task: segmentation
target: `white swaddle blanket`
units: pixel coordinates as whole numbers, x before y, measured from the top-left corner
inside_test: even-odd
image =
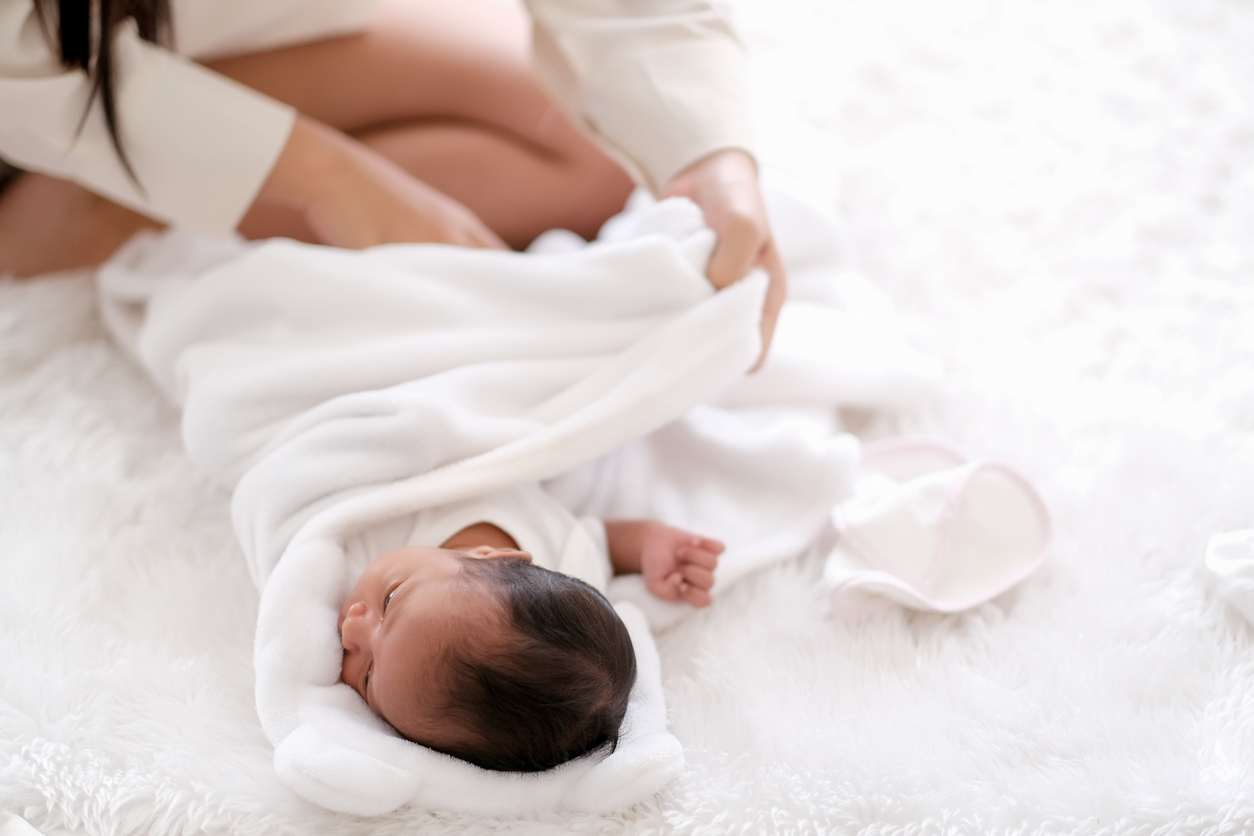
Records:
[[[810,300],[791,301],[781,317],[777,347],[762,373],[743,378],[759,354],[758,320],[766,281],[760,273],[716,294],[702,276],[714,239],[692,203],[643,201],[608,225],[597,245],[579,249],[550,238],[529,255],[429,246],[396,246],[349,253],[281,241],[257,245],[216,243],[173,233],[138,238],[100,272],[102,311],[111,329],[183,413],[183,437],[192,459],[233,494],[232,516],[254,579],[262,591],[256,645],[257,707],[281,777],[296,791],[326,808],[375,815],[406,804],[490,813],[617,809],[654,793],[682,767],[682,749],[667,731],[656,650],[637,602],[657,626],[683,611],[649,599],[638,579],[619,579],[609,588],[635,644],[640,671],[618,749],[535,775],[491,773],[402,740],[341,681],[336,615],[346,584],[345,538],[403,515],[538,480],[577,513],[655,516],[727,540],[719,584],[807,549],[830,523],[832,508],[852,491],[859,444],[833,428],[834,404],[876,406],[909,403],[927,394],[937,375],[927,359],[907,349],[881,303],[852,277],[837,274],[822,220],[791,201],[773,197],[772,216],[792,278]]]

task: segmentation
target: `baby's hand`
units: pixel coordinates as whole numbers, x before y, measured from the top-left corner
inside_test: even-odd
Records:
[[[696,607],[706,607],[712,600],[709,591],[715,582],[713,573],[724,547],[722,543],[651,520],[606,520],[605,525],[611,561],[617,574],[641,573],[650,592],[661,599],[670,601],[683,600]]]
[[[644,530],[641,542],[641,571],[649,591],[660,599],[671,601],[682,599],[696,608],[709,605],[712,599],[709,591],[715,582],[713,573],[724,547],[722,543],[656,522],[649,522]]]

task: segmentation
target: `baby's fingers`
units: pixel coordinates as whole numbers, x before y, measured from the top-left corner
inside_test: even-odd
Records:
[[[718,565],[718,552],[695,546],[685,546],[678,549],[677,558],[680,563],[700,566],[712,570]]]
[[[713,584],[713,574],[708,570],[693,566],[685,566],[678,572],[670,573],[663,582],[667,588],[665,594],[654,593],[665,600],[681,599],[695,607],[705,607],[713,601],[708,591]]]
[[[712,601],[712,597],[709,592],[691,585],[688,585],[682,588],[682,595],[685,601],[694,607],[700,608],[708,606]]]
[[[685,564],[680,569],[680,573],[684,584],[688,586],[703,590],[708,590],[714,585],[714,577],[713,572],[708,569],[692,564]]]
[[[677,600],[681,597],[685,582],[680,573],[676,571],[671,573],[659,580],[646,580],[646,586],[653,595],[663,600],[672,601]]]
[[[699,549],[710,553],[715,556],[721,554],[725,549],[724,544],[720,541],[696,535],[691,535],[680,544],[680,551],[687,549]]]

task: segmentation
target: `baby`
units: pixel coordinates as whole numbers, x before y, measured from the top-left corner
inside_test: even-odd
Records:
[[[490,770],[541,771],[603,747],[614,748],[636,674],[634,651],[626,628],[606,599],[586,582],[536,566],[510,534],[493,524],[482,521],[462,529],[437,547],[409,546],[384,553],[369,564],[341,607],[338,624],[343,648],[342,677],[377,714],[408,739]],[[722,544],[652,520],[605,521],[606,542],[615,574],[642,573],[649,590],[659,598],[706,607]]]

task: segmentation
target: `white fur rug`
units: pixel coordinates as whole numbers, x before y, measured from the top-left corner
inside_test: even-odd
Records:
[[[738,3],[770,107],[797,114],[816,129],[842,185],[842,205],[867,273],[893,295],[921,345],[943,358],[952,376],[946,397],[928,415],[848,417],[867,436],[926,430],[1015,463],[1033,478],[1055,512],[1056,536],[1047,568],[1015,592],[962,617],[918,616],[892,609],[834,614],[814,589],[819,566],[801,561],[762,573],[660,640],[673,731],[687,745],[688,769],[657,799],[610,818],[480,819],[405,811],[377,821],[338,816],[304,803],[279,784],[253,708],[251,646],[257,601],[227,519],[227,497],[198,476],[180,449],[174,412],[103,337],[88,281],[66,277],[0,285],[0,804],[44,829],[96,834],[285,833],[780,833],[1233,834],[1254,831],[1254,630],[1209,591],[1201,566],[1206,537],[1218,530],[1254,527],[1254,7],[1243,0],[879,0],[742,0]]]

